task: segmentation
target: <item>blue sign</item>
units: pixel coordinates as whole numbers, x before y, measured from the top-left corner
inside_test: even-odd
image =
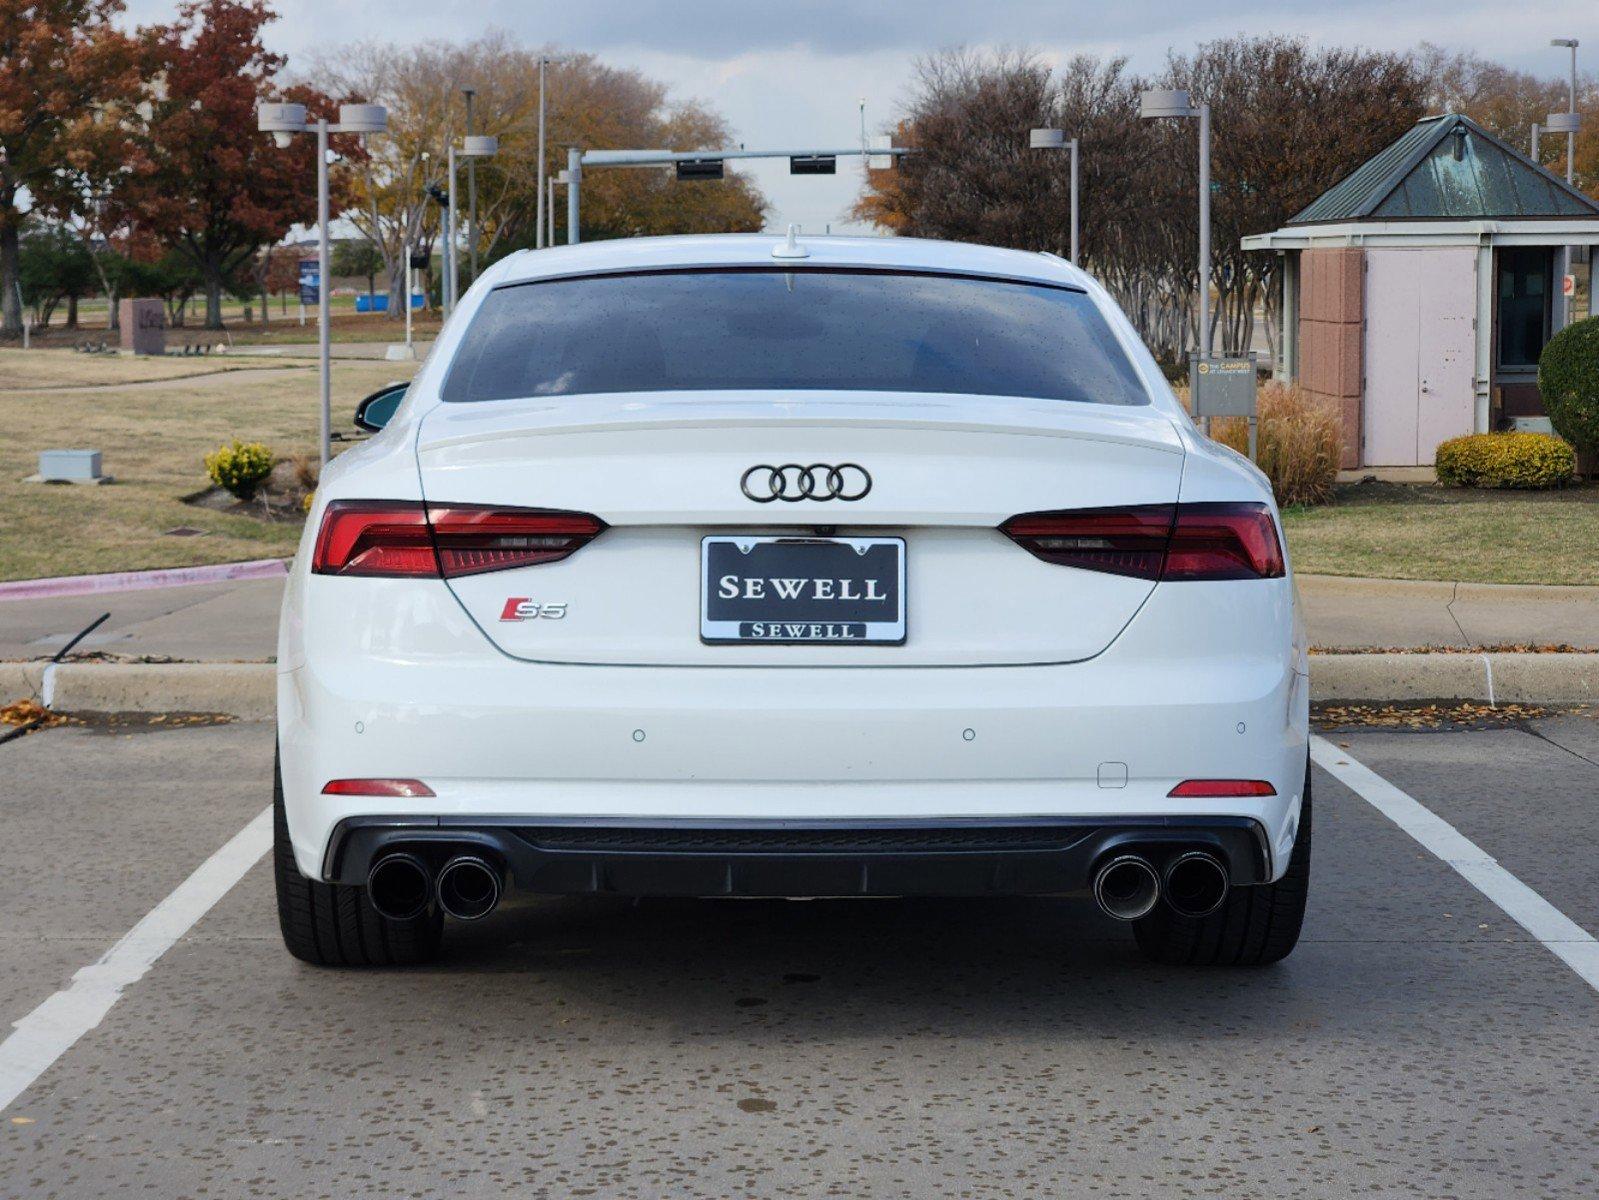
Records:
[[[298,266],[299,303],[303,305],[314,305],[319,302],[320,288],[320,266],[318,258],[300,259]]]

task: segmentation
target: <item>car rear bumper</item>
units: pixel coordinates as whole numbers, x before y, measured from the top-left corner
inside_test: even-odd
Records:
[[[1246,819],[1264,830],[1268,879],[1281,875],[1295,838],[1307,754],[1308,681],[1290,650],[1287,580],[1156,589],[1142,612],[1105,653],[1082,663],[981,668],[664,668],[538,664],[511,660],[488,646],[441,589],[408,592],[403,646],[384,646],[381,625],[359,646],[307,627],[303,653],[287,638],[279,682],[278,725],[288,823],[297,863],[307,877],[328,877],[327,854],[340,824],[367,817],[472,825],[534,826],[570,820],[741,823],[778,821],[1009,822],[1048,819],[1118,828],[1129,823]],[[332,778],[420,778],[436,795],[409,799],[322,794]],[[1274,795],[1212,799],[1172,799],[1175,784],[1194,778],[1265,779]]]
[[[1140,852],[1158,864],[1186,850],[1206,849],[1222,860],[1234,885],[1260,884],[1268,875],[1270,855],[1266,830],[1259,821],[1241,817],[1186,818],[899,821],[663,821],[572,819],[366,816],[344,819],[334,828],[323,865],[324,877],[345,884],[362,884],[381,855],[403,850],[429,861],[435,871],[453,853],[474,853],[503,869],[512,888],[530,893],[648,896],[846,896],[1052,894],[1086,890],[1095,865],[1117,853]]]

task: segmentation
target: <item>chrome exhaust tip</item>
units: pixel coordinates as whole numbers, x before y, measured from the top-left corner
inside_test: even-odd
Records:
[[[382,916],[390,920],[403,921],[419,916],[425,911],[432,897],[433,883],[430,870],[424,861],[411,853],[397,852],[382,856],[371,867],[367,881],[368,898],[373,908]]]
[[[1206,851],[1187,851],[1173,859],[1166,868],[1164,880],[1164,896],[1169,906],[1180,915],[1193,918],[1202,917],[1216,910],[1224,901],[1231,887],[1227,870],[1215,856]]]
[[[463,921],[476,920],[486,916],[496,907],[501,895],[502,885],[498,871],[485,860],[474,855],[457,855],[449,860],[439,873],[436,885],[436,894],[439,905],[447,915]]]
[[[1128,854],[1114,857],[1098,869],[1093,880],[1094,899],[1103,913],[1115,919],[1125,921],[1137,920],[1152,911],[1160,897],[1160,878],[1153,865],[1141,855]]]

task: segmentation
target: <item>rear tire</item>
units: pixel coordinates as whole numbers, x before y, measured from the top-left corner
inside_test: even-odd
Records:
[[[1134,935],[1141,950],[1149,959],[1168,965],[1262,966],[1280,961],[1294,949],[1299,938],[1308,896],[1312,835],[1312,806],[1310,768],[1308,758],[1297,838],[1285,874],[1274,883],[1232,888],[1219,908],[1201,918],[1183,917],[1163,904],[1150,915],[1134,923]]]
[[[280,928],[287,950],[298,959],[319,966],[384,966],[422,964],[436,957],[441,943],[442,915],[432,906],[424,914],[406,921],[391,921],[378,914],[368,901],[365,887],[329,884],[304,877],[296,865],[288,833],[280,768],[274,763],[274,871]]]

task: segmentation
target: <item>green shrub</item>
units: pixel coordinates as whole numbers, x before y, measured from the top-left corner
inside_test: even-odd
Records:
[[[1560,438],[1538,433],[1498,433],[1462,436],[1440,443],[1435,454],[1435,467],[1439,482],[1446,485],[1488,488],[1544,489],[1562,486],[1570,480],[1575,470],[1575,455],[1571,446]]]
[[[274,464],[274,455],[266,446],[260,443],[241,443],[236,437],[230,445],[225,445],[203,459],[212,482],[242,500],[252,499],[259,484],[270,475]]]
[[[1257,404],[1257,464],[1269,479],[1279,506],[1322,504],[1332,498],[1341,452],[1341,419],[1332,404],[1314,399],[1297,387],[1270,381],[1259,389]],[[1247,423],[1242,417],[1213,420],[1212,437],[1241,453],[1247,453]]]
[[[1538,381],[1543,403],[1555,429],[1576,447],[1590,454],[1599,454],[1599,316],[1572,323],[1550,339],[1540,359]]]

